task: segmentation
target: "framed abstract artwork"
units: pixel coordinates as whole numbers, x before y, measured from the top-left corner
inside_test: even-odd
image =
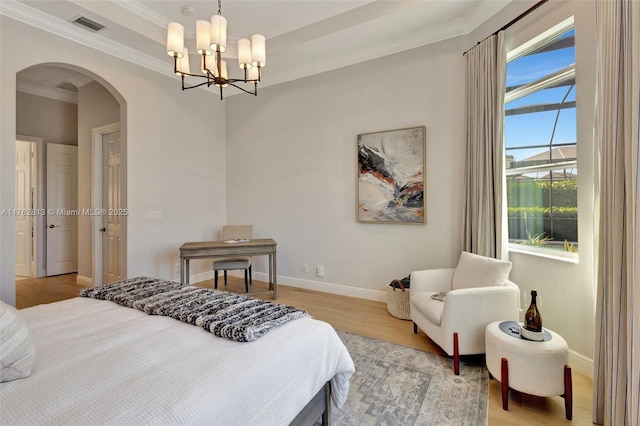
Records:
[[[357,221],[367,223],[395,223],[422,224],[426,223],[425,187],[426,165],[426,126],[416,127],[361,134],[357,135],[357,156],[358,160],[357,177]]]

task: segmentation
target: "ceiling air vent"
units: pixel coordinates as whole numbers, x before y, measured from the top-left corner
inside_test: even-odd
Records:
[[[82,16],[72,21],[73,23],[93,32],[97,32],[105,28],[105,26],[94,21],[88,18]]]
[[[77,87],[71,83],[67,81],[64,81],[56,85],[56,87],[73,92],[76,92],[77,94],[78,90]]]

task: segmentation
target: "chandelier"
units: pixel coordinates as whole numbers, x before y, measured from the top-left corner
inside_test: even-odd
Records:
[[[220,99],[223,100],[223,88],[230,85],[246,93],[257,96],[257,86],[261,79],[261,70],[266,63],[265,37],[260,34],[252,35],[251,40],[244,38],[238,40],[238,67],[244,71],[244,78],[229,78],[227,72],[227,64],[222,58],[222,53],[226,51],[227,41],[227,20],[221,15],[221,0],[218,0],[218,13],[211,17],[211,21],[201,20],[196,21],[196,50],[201,55],[200,68],[202,74],[190,74],[188,49],[184,45],[184,26],[176,22],[169,23],[167,34],[167,53],[174,58],[174,72],[182,78],[182,91],[203,86],[218,86],[220,93]],[[197,84],[185,85],[185,77],[202,78],[206,80]],[[248,90],[240,86],[241,82],[248,85],[253,84],[253,90]]]

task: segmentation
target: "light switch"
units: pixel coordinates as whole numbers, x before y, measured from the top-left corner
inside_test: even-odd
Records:
[[[162,218],[162,211],[160,210],[147,210],[146,215],[146,220],[149,221],[154,221],[161,220]]]

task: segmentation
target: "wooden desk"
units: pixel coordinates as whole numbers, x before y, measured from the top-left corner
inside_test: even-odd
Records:
[[[233,243],[225,243],[224,241],[190,242],[184,243],[180,248],[181,270],[181,282],[187,286],[189,283],[189,261],[192,259],[200,259],[235,256],[248,256],[269,255],[269,291],[275,301],[277,294],[277,290],[276,247],[277,243],[272,239],[253,239],[247,242]]]

